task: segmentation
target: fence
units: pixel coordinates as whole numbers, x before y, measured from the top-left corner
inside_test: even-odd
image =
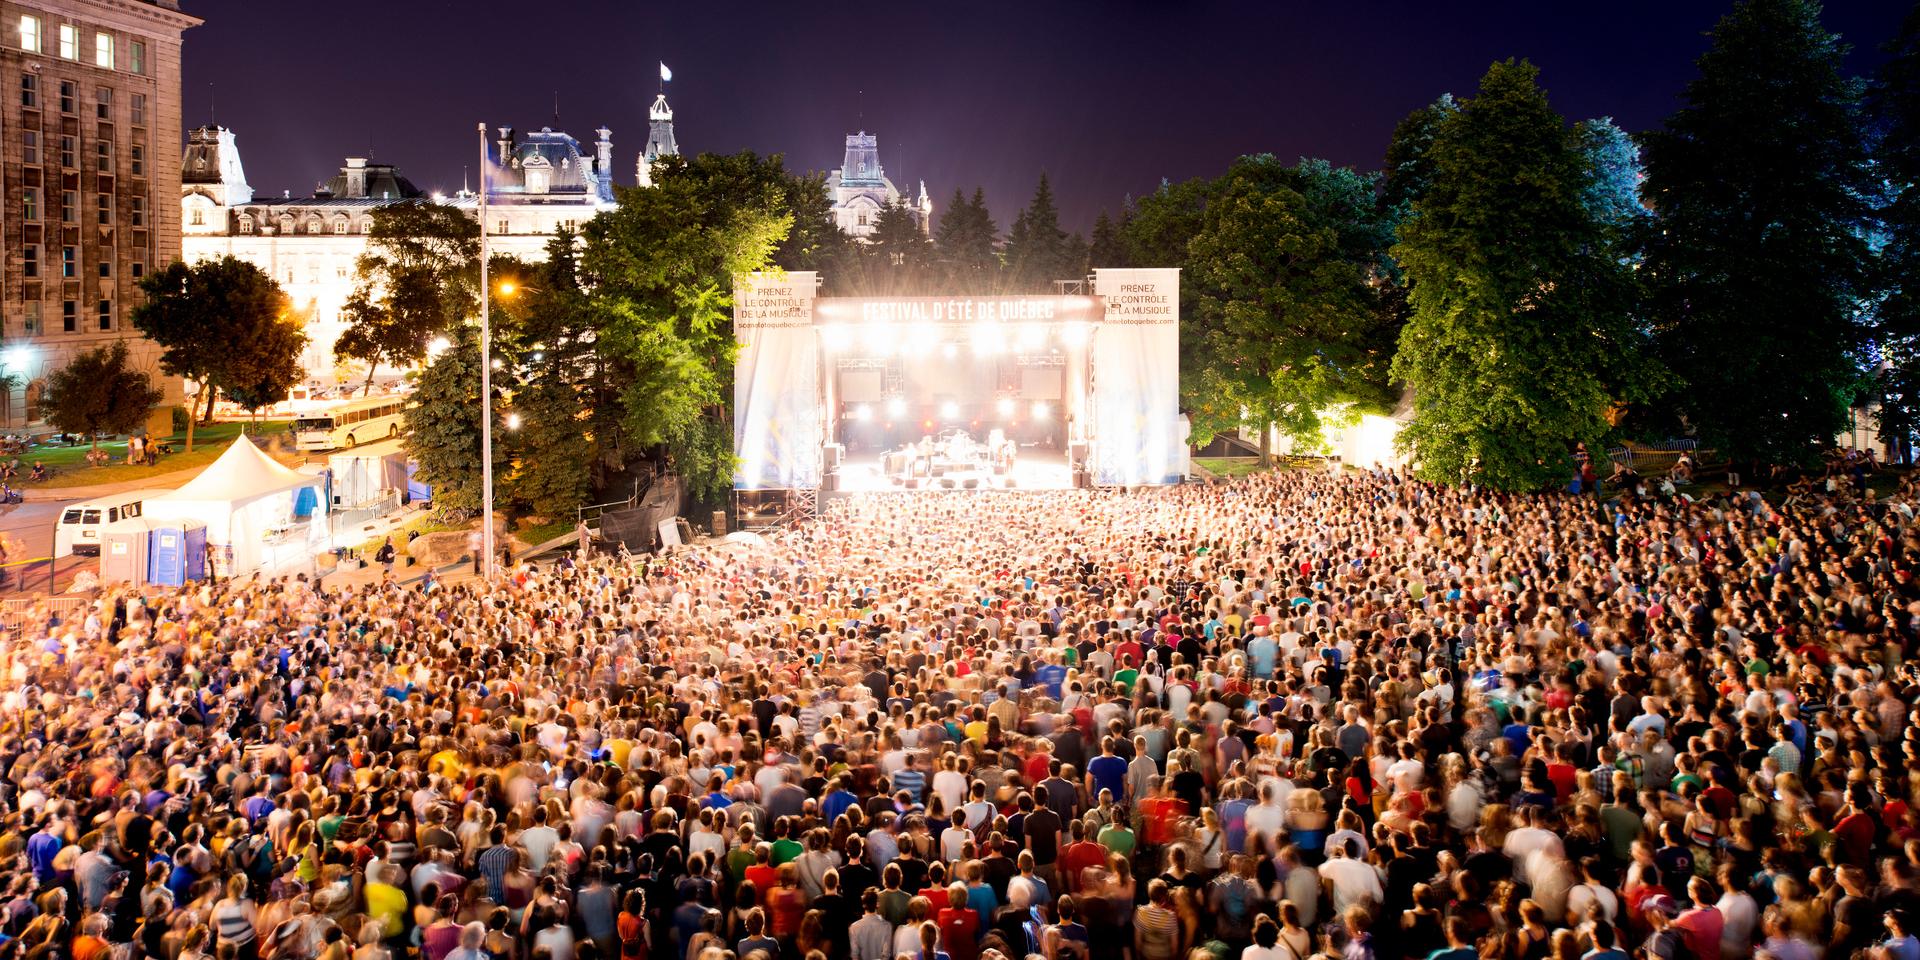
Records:
[[[1683,455],[1690,457],[1696,467],[1705,460],[1713,459],[1714,451],[1699,449],[1697,440],[1677,440],[1655,445],[1630,443],[1608,450],[1607,455],[1614,463],[1623,465],[1642,475],[1653,476],[1668,473]]]
[[[23,629],[28,622],[47,617],[55,624],[64,623],[83,614],[87,601],[78,597],[52,597],[48,598],[28,598],[0,601],[0,627],[10,631]]]
[[[354,505],[338,508],[329,514],[330,533],[337,539],[344,533],[350,532],[354,526],[364,524],[399,509],[400,492],[391,490],[374,498]]]

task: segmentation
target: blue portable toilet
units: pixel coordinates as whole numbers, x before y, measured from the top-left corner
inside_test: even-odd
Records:
[[[190,520],[176,520],[156,523],[151,531],[148,552],[148,582],[158,585],[179,586],[188,581],[206,579],[206,526],[202,522]]]
[[[406,502],[410,503],[419,502],[423,503],[431,501],[432,497],[431,487],[423,482],[415,479],[415,474],[418,469],[418,463],[414,461],[408,461],[406,468]]]

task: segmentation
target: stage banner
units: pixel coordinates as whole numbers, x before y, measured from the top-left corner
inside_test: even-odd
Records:
[[[1099,486],[1179,483],[1184,473],[1185,451],[1179,411],[1178,268],[1095,270],[1095,294],[1105,299],[1105,316],[1095,335],[1093,348],[1092,481]]]
[[[735,336],[742,346],[736,361],[734,411],[735,489],[809,489],[821,486],[823,429],[819,379],[820,347],[812,322],[817,277],[812,271],[778,274],[755,274],[737,279],[734,300]]]

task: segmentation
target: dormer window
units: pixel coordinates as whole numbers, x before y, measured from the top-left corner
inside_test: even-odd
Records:
[[[254,230],[254,221],[252,217],[244,215],[239,218],[239,232],[243,234],[252,234]]]

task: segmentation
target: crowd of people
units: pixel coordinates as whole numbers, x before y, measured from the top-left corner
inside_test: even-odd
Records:
[[[748,543],[708,541],[655,557],[601,556],[515,570],[500,582],[323,588],[301,578],[109,590],[79,614],[33,617],[0,645],[0,952],[9,957],[326,960],[1311,960],[1628,960],[1920,960],[1914,643],[1920,628],[1920,529],[1904,496],[1879,502],[1818,490],[1776,504],[1751,490],[1705,497],[1509,495],[1423,484],[1386,472],[1289,472],[1157,490],[883,494],[828,501],[820,516]]]

